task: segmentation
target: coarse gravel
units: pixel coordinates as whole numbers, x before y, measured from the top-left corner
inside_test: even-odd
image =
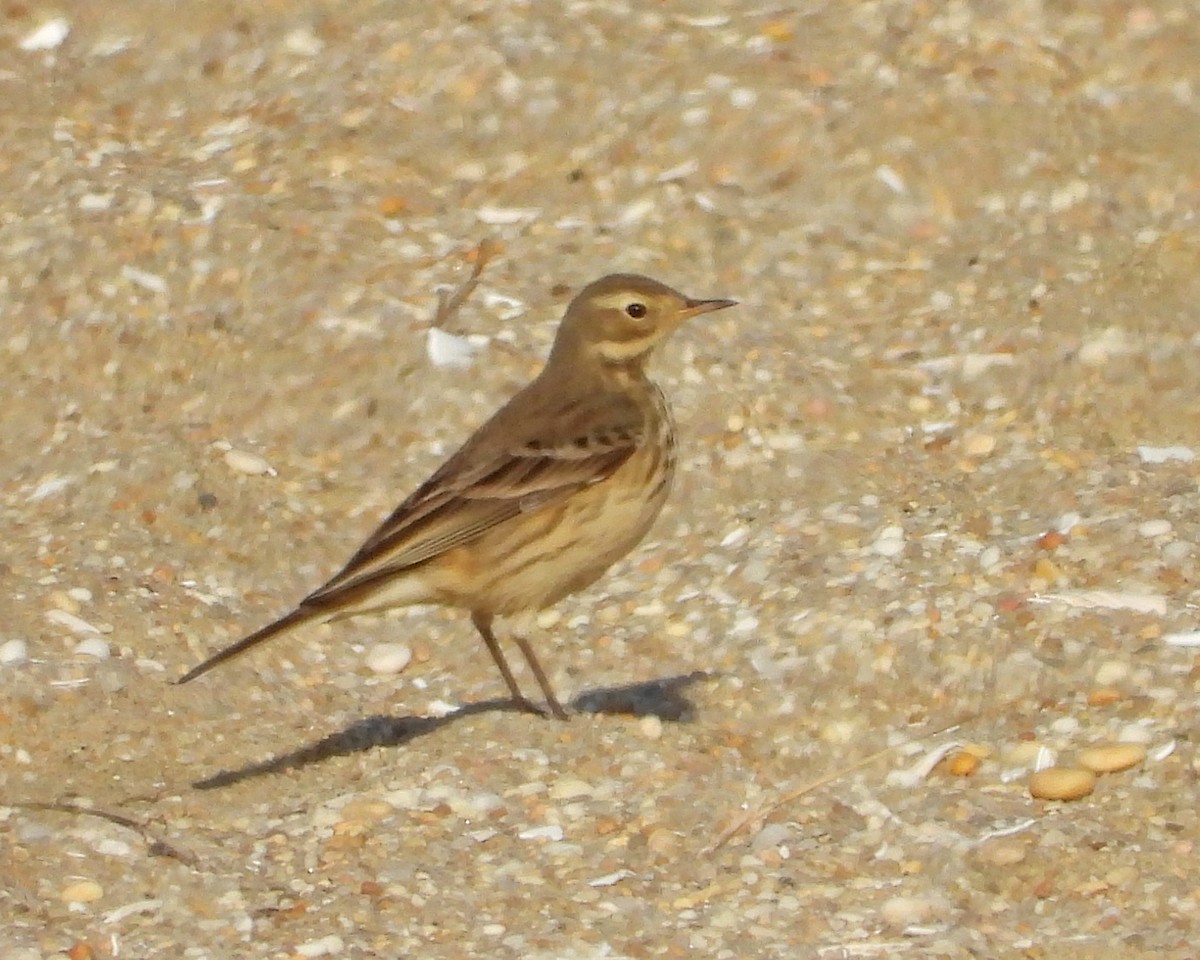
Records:
[[[1200,298],[1200,23],[1191,4],[601,2],[21,3],[0,6],[0,452],[0,958],[578,958],[1191,957],[1200,934],[1197,780]],[[589,592],[503,629],[528,636],[576,715],[565,725],[517,712],[464,614],[431,608],[301,630],[182,688],[171,682],[206,654],[281,613],[339,566],[376,523],[537,368],[573,291],[616,269],[647,273],[693,295],[741,302],[676,334],[655,367],[681,426],[681,472],[670,504],[646,543]],[[446,327],[430,332],[439,297],[465,280],[486,239],[496,244],[476,289]]]

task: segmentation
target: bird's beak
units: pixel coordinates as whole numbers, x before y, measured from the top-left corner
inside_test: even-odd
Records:
[[[737,305],[737,301],[729,299],[715,299],[699,300],[687,299],[685,308],[680,313],[680,319],[685,320],[695,316],[720,310]]]

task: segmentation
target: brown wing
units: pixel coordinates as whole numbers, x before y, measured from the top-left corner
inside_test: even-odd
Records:
[[[455,455],[395,510],[338,574],[286,615],[215,654],[180,678],[179,683],[187,682],[293,626],[322,615],[324,609],[350,593],[474,539],[486,531],[517,516],[543,509],[584,486],[605,481],[643,442],[646,427],[637,407],[625,397],[581,391],[584,398],[566,402],[546,393],[546,384],[535,381],[476,432]]]
[[[501,523],[545,507],[590,484],[601,482],[611,476],[643,442],[644,424],[637,408],[591,397],[559,411],[549,425],[544,417],[538,417],[541,437],[513,422],[523,405],[511,404],[481,429],[427,481],[405,500],[360,548],[340,572],[302,601],[303,606],[322,606],[342,594],[435,557],[476,538]],[[495,439],[507,435],[510,441],[502,446]]]

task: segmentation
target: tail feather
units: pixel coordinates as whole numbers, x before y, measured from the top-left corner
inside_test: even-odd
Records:
[[[184,674],[174,683],[184,684],[206,673],[218,665],[243,653],[273,637],[299,624],[322,615],[326,612],[318,608],[301,606],[282,617],[221,650]]]

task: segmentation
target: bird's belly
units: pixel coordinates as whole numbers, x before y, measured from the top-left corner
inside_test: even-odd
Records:
[[[609,567],[635,547],[646,535],[663,506],[670,484],[672,464],[658,464],[648,456],[634,456],[608,479],[575,492],[558,503],[549,505],[501,525],[456,551],[459,562],[470,566],[474,588],[469,596],[445,596],[444,602],[495,615],[506,615],[544,608],[596,581]]]

